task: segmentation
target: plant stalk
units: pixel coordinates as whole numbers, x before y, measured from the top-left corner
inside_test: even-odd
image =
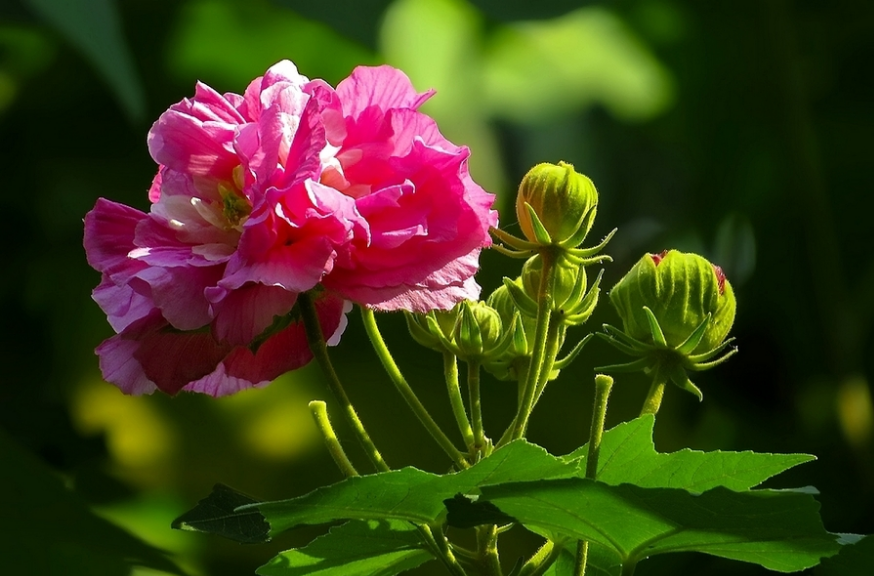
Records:
[[[309,293],[303,292],[298,295],[297,303],[301,312],[309,346],[327,379],[328,387],[340,404],[345,418],[368,457],[378,471],[386,471],[390,469],[366,431],[343,387],[332,365],[314,303]]]
[[[378,328],[373,311],[362,306],[361,313],[365,329],[375,351],[395,387],[422,424],[449,457],[459,466],[466,467],[464,456],[454,445],[435,421],[421,402],[400,371],[385,343]]]
[[[459,429],[469,450],[473,450],[475,443],[475,437],[472,428],[463,400],[460,389],[458,368],[456,356],[450,352],[446,351],[443,354],[444,375],[447,386],[447,390],[452,410]]]
[[[330,422],[327,411],[326,403],[322,401],[311,401],[308,406],[330,454],[341,472],[347,477],[358,476],[359,474],[349,459],[341,445]]]

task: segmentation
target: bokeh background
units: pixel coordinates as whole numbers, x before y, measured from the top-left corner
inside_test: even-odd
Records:
[[[279,59],[293,59],[303,74],[336,83],[356,65],[388,62],[405,70],[419,89],[437,88],[437,96],[424,106],[453,142],[470,145],[473,177],[498,196],[504,227],[515,230],[514,187],[528,168],[539,161],[567,160],[594,179],[602,198],[592,239],[618,226],[604,283],[610,287],[644,253],[670,248],[700,252],[724,267],[740,301],[734,334],[742,351],[726,365],[698,377],[705,401],[669,388],[656,431],[656,447],[806,452],[820,458],[769,483],[771,487],[817,486],[826,528],[838,532],[874,533],[874,423],[871,388],[874,371],[874,193],[874,3],[868,1],[752,0],[701,2],[690,0],[344,0],[317,2],[309,0],[4,0],[0,5],[0,240],[4,256],[0,285],[0,572],[11,574],[125,575],[133,558],[152,568],[134,567],[134,575],[161,574],[160,547],[191,576],[250,574],[279,550],[304,543],[323,529],[300,529],[266,546],[242,546],[214,537],[170,530],[169,523],[221,482],[264,499],[294,496],[340,478],[312,425],[305,403],[329,397],[314,366],[283,377],[269,387],[218,400],[194,395],[127,397],[101,379],[92,349],[112,332],[90,295],[99,275],[87,266],[81,245],[83,217],[100,195],[147,210],[146,192],[155,170],[144,141],[150,125],[166,107],[191,93],[199,79],[222,91],[239,91]],[[448,464],[396,395],[368,346],[356,316],[334,355],[351,397],[390,464],[445,471]],[[595,341],[547,392],[532,420],[530,438],[557,453],[568,452],[586,439],[594,366],[618,360],[607,347]],[[385,335],[406,374],[439,421],[451,426],[437,355],[411,345],[400,316],[379,317]],[[702,556],[671,555],[641,563],[638,574],[762,574],[762,569]],[[498,435],[510,417],[516,391],[507,383],[485,381],[486,426]],[[648,385],[640,376],[619,379],[607,424],[635,416]],[[518,263],[487,252],[480,279],[487,292],[518,272]],[[616,318],[605,301],[582,335]],[[353,460],[365,462],[350,442]],[[515,534],[521,549],[532,544]]]

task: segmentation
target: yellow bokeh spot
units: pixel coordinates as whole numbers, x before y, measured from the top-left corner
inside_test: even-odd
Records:
[[[846,438],[854,447],[860,448],[869,444],[874,434],[874,407],[868,382],[864,377],[857,375],[845,380],[838,389],[837,404],[837,410],[840,423]]]
[[[108,450],[115,462],[124,468],[148,468],[168,462],[172,454],[175,439],[173,431],[167,422],[151,403],[149,397],[133,397],[124,395],[116,388],[101,381],[85,381],[74,393],[71,404],[72,417],[77,428],[84,434],[105,433]]]
[[[235,426],[239,431],[239,436],[246,450],[266,460],[286,461],[319,445],[320,437],[307,407],[309,396],[305,382],[307,378],[305,369],[296,373],[284,375],[265,388],[240,393],[222,400],[221,407],[236,422]]]

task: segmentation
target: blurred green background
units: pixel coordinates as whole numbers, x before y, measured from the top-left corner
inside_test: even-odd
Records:
[[[618,226],[604,280],[609,288],[643,253],[672,248],[702,253],[723,266],[739,297],[735,334],[741,354],[697,379],[706,401],[670,388],[657,426],[656,447],[807,452],[820,458],[769,483],[774,487],[813,485],[820,489],[826,528],[838,532],[874,533],[874,260],[871,241],[874,206],[874,3],[864,0],[815,1],[569,0],[273,0],[6,0],[0,4],[0,134],[4,263],[0,284],[3,344],[0,354],[0,573],[14,574],[124,575],[136,559],[135,575],[162,574],[164,549],[190,575],[250,574],[279,550],[304,543],[324,529],[297,530],[266,546],[241,546],[219,538],[170,530],[169,523],[220,482],[262,498],[290,497],[340,478],[309,419],[307,400],[330,399],[314,366],[288,375],[264,389],[217,400],[196,395],[127,397],[101,380],[93,348],[112,331],[89,295],[99,276],[87,266],[81,245],[83,217],[100,195],[147,210],[146,191],[156,170],[144,143],[150,124],[171,104],[191,94],[198,78],[221,91],[239,91],[280,58],[293,59],[303,74],[336,83],[356,65],[388,62],[406,71],[420,91],[433,86],[439,93],[425,106],[451,141],[471,146],[473,177],[498,195],[503,227],[514,232],[514,185],[534,162],[566,160],[594,179],[602,198],[592,240]],[[391,389],[354,316],[334,356],[349,393],[389,463],[445,471],[448,463]],[[592,366],[618,360],[609,348],[595,341],[547,392],[532,420],[530,438],[557,453],[566,453],[585,440],[591,403]],[[401,317],[380,317],[386,338],[414,386],[440,422],[452,426],[436,354],[411,346]],[[638,574],[763,574],[759,568],[702,556],[671,555],[641,563]],[[516,392],[508,383],[484,382],[486,428],[498,435],[510,417]],[[607,424],[634,417],[647,388],[642,376],[619,379]],[[487,292],[518,272],[518,263],[487,252],[479,279]],[[587,329],[618,320],[605,301]],[[535,541],[512,532],[509,541],[523,550]],[[350,441],[351,456],[364,467],[364,460]],[[338,421],[341,438],[351,437]]]

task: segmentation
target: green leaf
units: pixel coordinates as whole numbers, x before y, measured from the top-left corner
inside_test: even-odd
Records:
[[[614,551],[590,542],[587,559],[586,576],[620,576],[622,567],[621,560]],[[545,572],[543,576],[576,576],[574,572],[575,566],[576,540],[564,548],[556,562]]]
[[[210,495],[198,502],[197,506],[173,521],[172,528],[217,534],[243,543],[259,543],[269,541],[269,526],[257,509],[253,509],[237,512],[238,507],[250,504],[257,504],[259,501],[224,485],[217,484]]]
[[[94,513],[78,495],[66,487],[61,477],[13,441],[4,431],[0,431],[0,526],[3,574],[27,575],[84,574],[91,576],[128,576],[132,566],[140,566],[174,574],[183,574],[164,552],[144,542],[130,533]]]
[[[270,524],[270,535],[275,534],[301,524],[320,524],[342,519],[356,519],[360,520],[399,519],[421,524],[432,524],[441,522],[446,513],[443,501],[457,494],[476,494],[483,485],[549,478],[574,476],[578,472],[576,462],[565,462],[549,454],[541,447],[519,440],[507,445],[468,469],[454,474],[439,476],[413,468],[408,468],[366,476],[352,477],[294,499],[256,504],[237,509],[237,513],[259,510]]]
[[[874,537],[868,536],[854,543],[846,543],[841,549],[839,554],[823,561],[813,572],[813,576],[869,576],[874,573]]]
[[[760,490],[740,493],[720,487],[696,496],[684,490],[640,487],[626,484],[614,486],[579,478],[571,478],[482,487],[480,502],[490,502],[523,524],[538,528],[558,539],[565,538],[584,539],[615,551],[624,563],[635,563],[654,554],[696,551],[727,558],[759,564],[771,570],[786,572],[796,571],[818,564],[821,558],[835,554],[840,549],[835,536],[825,531],[818,514],[819,504],[808,494],[791,491]]]
[[[391,576],[416,567],[434,557],[424,549],[417,531],[410,523],[395,520],[381,521],[372,520],[365,522],[354,521],[332,529],[325,535],[316,539],[303,548],[288,550],[276,556],[267,564],[259,568],[255,573],[261,576]]]
[[[599,481],[612,485],[625,483],[654,488],[679,488],[694,492],[702,492],[720,486],[737,491],[748,490],[769,478],[797,465],[814,460],[813,456],[801,454],[762,454],[749,451],[739,452],[704,452],[687,449],[672,453],[657,453],[652,440],[654,421],[653,415],[647,415],[619,425],[605,433],[602,440],[597,477]],[[580,470],[585,470],[588,446],[584,445],[563,458],[568,462],[578,461]]]

